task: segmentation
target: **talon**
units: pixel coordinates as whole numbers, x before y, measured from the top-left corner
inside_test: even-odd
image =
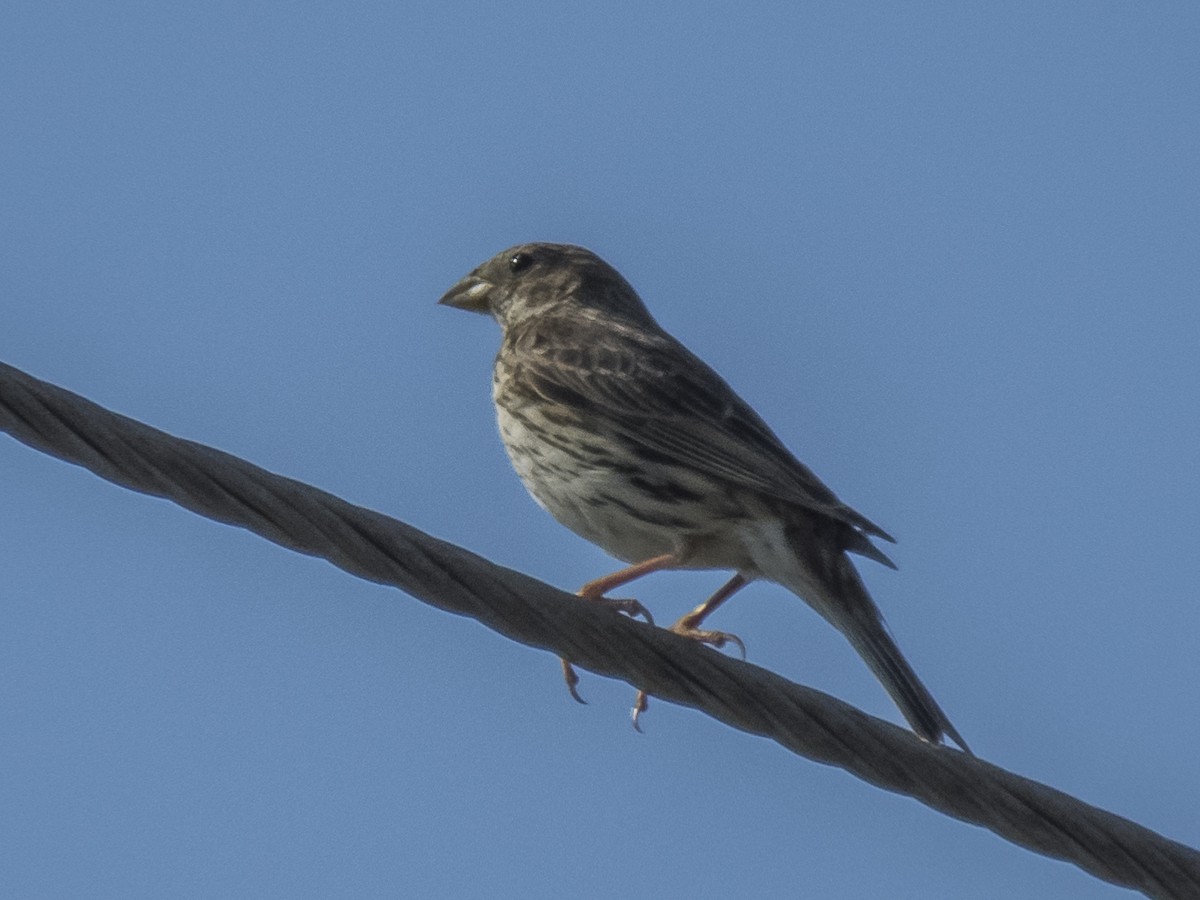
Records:
[[[715,649],[721,649],[727,644],[735,644],[739,649],[742,660],[747,658],[745,643],[735,634],[721,631],[701,630],[685,626],[680,628],[678,624],[670,629],[681,636],[712,646]]]
[[[648,709],[648,696],[645,691],[639,690],[633,707],[631,711],[631,719],[633,727],[638,733],[644,733],[641,728],[639,722],[640,715]]]
[[[747,659],[747,653],[745,644],[738,636],[732,634],[728,635],[729,640],[736,644],[739,649],[741,659],[744,663]]]
[[[569,661],[564,658],[560,660],[562,667],[564,679],[568,690],[574,700],[583,705],[587,705],[587,701],[583,699],[577,690],[577,685],[580,679],[574,668]]]
[[[654,620],[648,609],[639,601],[635,599],[623,599],[599,598],[600,601],[611,604],[617,610],[624,613],[632,618],[642,617],[649,625],[654,626]]]
[[[585,586],[578,595],[587,600],[608,606],[633,618],[642,617],[651,625],[655,624],[652,616],[648,609],[638,600],[630,598],[611,598],[603,596],[591,591]]]

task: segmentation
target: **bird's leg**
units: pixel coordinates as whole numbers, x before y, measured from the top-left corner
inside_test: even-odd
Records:
[[[634,617],[641,615],[649,624],[654,624],[652,616],[639,601],[631,599],[614,599],[606,597],[607,592],[654,572],[675,567],[679,558],[674,554],[667,553],[644,561],[587,583],[580,588],[577,594],[585,599],[613,604],[618,610]]]
[[[578,595],[585,599],[606,604],[632,617],[642,616],[649,624],[655,625],[650,613],[637,599],[615,599],[604,596],[608,591],[620,587],[648,574],[675,566],[678,560],[675,554],[662,554],[587,583],[579,589]],[[571,695],[577,702],[586,703],[577,691],[579,676],[566,658],[560,658],[565,682]]]
[[[734,575],[731,579],[709,598],[671,626],[670,630],[678,634],[710,645],[720,650],[726,643],[732,643],[737,645],[744,660],[746,656],[746,649],[742,640],[736,635],[722,631],[702,630],[699,627],[706,618],[739,590],[749,583],[749,579],[739,573]]]
[[[699,628],[705,618],[748,583],[749,579],[739,572],[710,597],[671,626],[670,630],[678,635],[704,643],[719,649],[729,643],[737,644],[744,660],[746,655],[744,642],[736,635],[722,631],[703,630]],[[640,731],[639,717],[648,708],[648,696],[644,690],[638,692],[632,711],[632,722],[635,729]]]

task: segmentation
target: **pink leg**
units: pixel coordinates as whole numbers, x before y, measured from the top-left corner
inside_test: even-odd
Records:
[[[580,588],[577,594],[585,599],[604,603],[632,617],[642,616],[650,625],[654,624],[651,614],[637,599],[615,599],[604,596],[608,591],[618,588],[648,574],[665,569],[674,568],[678,558],[673,554],[662,554],[587,583]],[[577,691],[579,677],[570,662],[564,658],[560,658],[565,682],[571,695],[577,702],[586,703]]]
[[[728,643],[734,643],[740,648],[743,659],[745,658],[745,646],[741,639],[733,634],[719,631],[703,630],[699,628],[703,620],[750,581],[740,573],[735,575],[715,593],[705,601],[672,625],[670,630],[680,635],[720,649]],[[634,728],[640,732],[639,717],[648,708],[648,697],[645,691],[639,691],[632,711],[632,720]]]

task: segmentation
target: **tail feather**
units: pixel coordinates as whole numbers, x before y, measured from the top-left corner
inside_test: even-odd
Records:
[[[967,753],[972,754],[968,746],[906,660],[888,631],[878,608],[868,593],[851,561],[841,551],[823,560],[824,565],[811,566],[803,578],[791,583],[783,582],[804,599],[844,634],[884,687],[916,734],[932,743],[941,743],[944,737],[950,739]],[[811,578],[815,571],[822,571],[825,577]]]
[[[872,623],[856,624],[842,630],[856,650],[875,674],[916,733],[932,743],[941,743],[943,736],[951,740],[967,753],[973,755],[969,747],[905,659],[880,618],[876,617]]]

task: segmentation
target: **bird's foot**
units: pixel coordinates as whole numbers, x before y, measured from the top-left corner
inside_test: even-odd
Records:
[[[560,658],[565,683],[570,694],[578,703],[586,705],[587,701],[582,698],[577,689],[580,678],[574,668],[568,660],[564,658]]]
[[[602,597],[595,600],[606,604],[632,618],[642,617],[651,626],[655,625],[654,619],[648,609],[638,600],[631,598],[619,599]]]
[[[586,587],[578,594],[584,599],[604,605],[633,618],[641,617],[649,624],[653,626],[655,624],[652,616],[648,609],[638,600],[631,598],[612,598],[586,591]]]
[[[590,601],[603,604],[632,618],[642,617],[649,625],[654,626],[653,617],[645,606],[636,599],[610,598],[581,591],[580,596]],[[568,690],[573,699],[582,704],[587,704],[576,689],[580,679],[571,663],[566,658],[560,658],[565,682]]]
[[[721,649],[729,643],[738,646],[742,660],[746,660],[746,647],[741,638],[734,634],[720,631],[698,629],[689,621],[689,617],[685,616],[668,629],[682,637],[711,646],[715,649]],[[640,733],[642,730],[638,721],[648,707],[648,694],[643,690],[639,690],[631,711],[632,726]]]
[[[687,616],[670,627],[671,631],[683,637],[711,646],[715,649],[723,649],[728,643],[738,646],[741,658],[745,660],[747,655],[745,645],[741,638],[735,634],[721,631],[698,629],[687,622]]]

